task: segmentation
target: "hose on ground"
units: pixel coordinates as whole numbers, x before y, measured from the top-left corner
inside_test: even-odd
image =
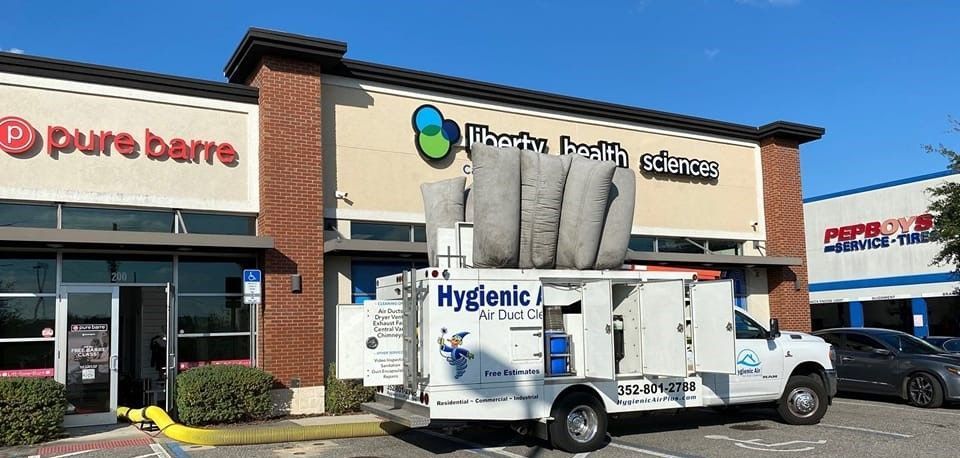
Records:
[[[402,425],[385,421],[373,421],[353,423],[301,426],[270,426],[234,427],[227,429],[190,427],[174,422],[162,408],[154,406],[138,409],[133,409],[126,407],[118,407],[117,414],[119,418],[125,418],[132,422],[151,421],[169,438],[185,443],[215,446],[264,444],[286,442],[379,436],[395,434],[405,429]]]

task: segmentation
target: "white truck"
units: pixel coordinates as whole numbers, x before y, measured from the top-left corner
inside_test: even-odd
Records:
[[[366,384],[380,386],[375,401],[363,405],[363,409],[413,428],[447,420],[510,422],[516,431],[549,440],[557,448],[576,453],[599,449],[605,440],[609,414],[773,402],[784,421],[793,424],[815,424],[821,419],[837,389],[832,347],[821,339],[804,333],[780,332],[775,318],[766,329],[734,304],[732,281],[698,281],[694,272],[604,271],[425,268],[377,279],[377,300],[361,305],[340,306],[339,313],[366,310],[362,332],[338,332],[338,370],[342,379],[362,375]],[[339,326],[360,326],[341,320]]]

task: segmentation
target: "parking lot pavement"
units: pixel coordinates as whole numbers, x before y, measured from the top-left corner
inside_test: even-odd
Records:
[[[772,409],[750,408],[731,414],[722,414],[706,409],[674,414],[654,414],[623,417],[611,422],[609,443],[601,450],[588,454],[592,457],[652,456],[657,457],[758,457],[775,455],[869,457],[933,455],[955,456],[960,444],[960,408],[952,407],[930,410],[915,408],[885,399],[863,398],[837,398],[820,425],[811,426],[792,426],[778,422]],[[398,457],[440,455],[455,457],[482,455],[496,457],[571,457],[571,454],[553,450],[538,440],[521,437],[502,427],[468,425],[450,429],[411,430],[395,436],[235,447],[197,447],[163,443],[172,457],[212,458],[242,456],[299,457]]]

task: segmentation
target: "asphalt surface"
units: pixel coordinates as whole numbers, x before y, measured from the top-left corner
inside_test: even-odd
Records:
[[[916,408],[882,398],[837,398],[819,426],[793,426],[780,423],[772,409],[752,408],[722,414],[706,409],[670,414],[663,413],[622,417],[611,422],[609,443],[602,449],[584,456],[601,457],[653,456],[658,457],[755,457],[779,455],[804,456],[886,457],[891,456],[956,456],[960,445],[960,407],[952,406],[931,410]],[[395,436],[231,447],[207,447],[184,445],[158,438],[154,445],[90,451],[68,455],[80,458],[110,457],[129,458],[158,457],[162,458],[283,457],[404,457],[440,454],[454,457],[483,455],[494,457],[569,457],[574,455],[551,449],[539,440],[518,436],[507,428],[487,426],[469,425],[446,429],[411,430]],[[31,456],[34,452],[11,456]]]

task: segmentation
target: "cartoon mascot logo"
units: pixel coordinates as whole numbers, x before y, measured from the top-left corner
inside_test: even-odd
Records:
[[[441,335],[438,339],[439,349],[441,356],[445,358],[448,363],[455,368],[455,379],[459,379],[465,372],[467,368],[468,361],[474,358],[475,355],[462,346],[463,340],[470,332],[462,332],[454,334],[448,339],[443,338],[447,333],[447,327],[441,328]]]

